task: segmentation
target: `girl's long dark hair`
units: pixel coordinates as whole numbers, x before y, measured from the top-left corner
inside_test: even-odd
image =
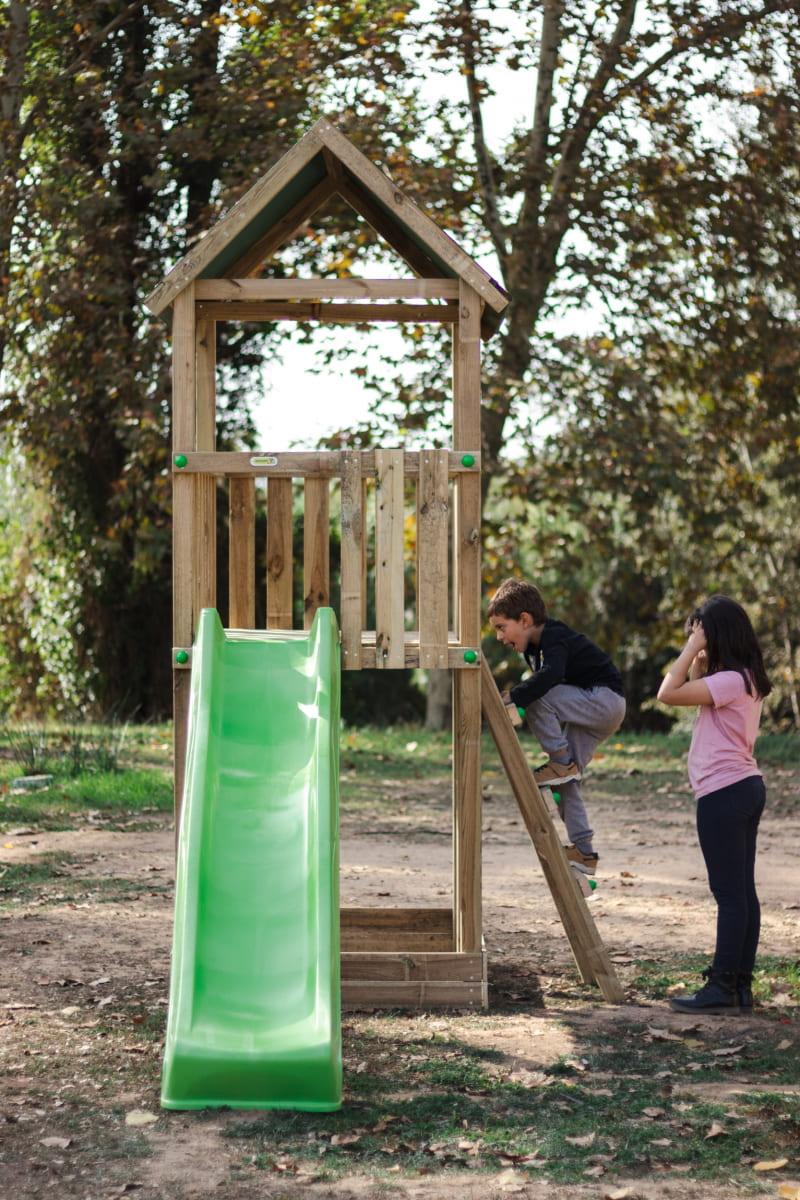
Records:
[[[748,615],[738,603],[725,595],[715,594],[691,613],[686,623],[686,631],[690,632],[693,626],[698,623],[702,626],[707,643],[708,675],[724,670],[736,670],[742,675],[748,694],[753,695],[753,687],[760,698],[766,697],[772,689],[764,664],[761,650]]]

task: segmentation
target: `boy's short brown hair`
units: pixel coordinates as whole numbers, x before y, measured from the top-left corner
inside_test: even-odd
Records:
[[[529,613],[535,625],[543,624],[547,617],[546,605],[541,594],[536,586],[526,581],[514,578],[504,580],[491,598],[488,608],[488,616],[501,615],[519,621],[523,612]]]

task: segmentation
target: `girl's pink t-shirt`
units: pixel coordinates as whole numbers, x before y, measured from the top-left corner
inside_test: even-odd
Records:
[[[695,722],[688,758],[688,771],[690,783],[697,798],[755,775],[761,774],[753,754],[762,708],[762,698],[748,694],[743,677],[737,670],[722,670],[704,678],[712,697],[713,704],[700,706]]]

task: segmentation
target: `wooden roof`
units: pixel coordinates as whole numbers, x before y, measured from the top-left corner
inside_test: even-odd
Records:
[[[342,196],[407,263],[418,276],[428,278],[460,278],[477,291],[485,303],[482,324],[483,337],[492,335],[510,298],[503,288],[482,268],[380,169],[362,154],[329,120],[322,118],[196,243],[146,299],[147,306],[154,315],[160,315],[186,286],[196,279],[241,278],[259,271],[264,260],[289,240],[334,193]]]

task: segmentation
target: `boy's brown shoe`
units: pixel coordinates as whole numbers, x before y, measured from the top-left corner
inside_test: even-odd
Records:
[[[551,759],[548,763],[533,772],[534,778],[539,787],[551,787],[581,778],[580,770],[574,762],[563,764]]]
[[[593,876],[596,872],[599,857],[596,853],[586,854],[579,850],[577,846],[573,845],[569,845],[565,847],[565,852],[568,860],[584,873]]]

